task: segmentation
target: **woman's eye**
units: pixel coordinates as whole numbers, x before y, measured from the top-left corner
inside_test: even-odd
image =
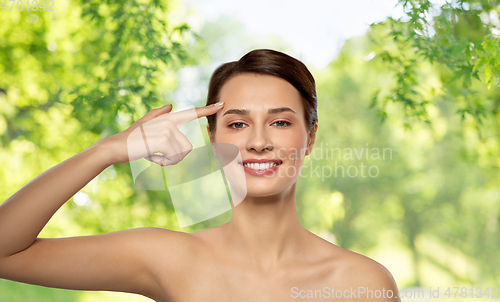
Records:
[[[292,125],[291,124],[290,122],[284,121],[278,121],[272,124],[278,124],[278,125],[276,126],[280,127],[284,127]],[[279,124],[277,123],[281,123]]]
[[[235,122],[237,123],[233,123],[227,126],[230,128],[235,129],[242,129],[245,125],[246,124],[239,122]],[[275,124],[280,128],[286,127],[291,125],[291,123],[286,121],[276,121],[278,122],[274,122],[273,125]]]
[[[237,123],[233,123],[229,125],[227,126],[234,129],[240,129],[242,128],[244,124],[240,122],[235,122]],[[237,127],[233,127],[233,125],[238,125],[242,127],[235,126]]]

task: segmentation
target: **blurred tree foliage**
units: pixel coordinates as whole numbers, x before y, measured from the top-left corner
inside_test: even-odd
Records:
[[[479,136],[480,143],[488,145],[489,165],[500,167],[499,141],[500,129],[500,90],[498,85],[500,81],[499,55],[500,51],[500,36],[499,2],[488,0],[449,0],[440,6],[427,0],[400,0],[399,4],[405,8],[406,16],[397,20],[390,18],[383,22],[371,26],[375,28],[383,28],[384,34],[372,49],[377,58],[385,62],[387,67],[393,70],[394,79],[389,89],[377,89],[373,97],[372,106],[378,109],[379,116],[383,121],[387,116],[386,107],[389,102],[401,103],[401,109],[405,114],[405,118],[402,122],[404,127],[409,128],[417,120],[432,123],[426,106],[440,99],[453,103],[454,109],[464,122],[475,128]],[[438,71],[439,87],[436,81],[431,82],[420,73],[420,66],[426,62],[431,63]]]

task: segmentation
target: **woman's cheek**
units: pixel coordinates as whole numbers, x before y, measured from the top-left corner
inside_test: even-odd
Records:
[[[299,159],[303,158],[303,155],[305,151],[306,146],[300,136],[287,136],[282,139],[279,147],[275,146],[279,148],[283,151],[280,151],[280,155],[284,155],[286,152],[286,158],[289,159]]]
[[[233,133],[223,133],[223,132],[219,134],[221,135],[216,136],[216,142],[232,144],[238,146],[241,150],[244,146],[245,141],[244,136]]]

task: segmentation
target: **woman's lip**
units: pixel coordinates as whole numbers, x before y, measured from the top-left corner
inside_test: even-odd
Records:
[[[267,164],[267,163],[280,165],[283,163],[282,161],[278,159],[268,160],[252,160],[248,159],[243,161],[241,161],[237,163],[241,165],[248,164]]]
[[[238,164],[243,166],[245,165],[241,162],[238,162]],[[282,164],[282,162],[281,162],[277,164],[275,165],[278,166]],[[251,163],[255,163],[253,162],[249,162],[248,164]],[[267,163],[273,163],[271,162],[264,162]],[[246,164],[248,163],[244,163]]]
[[[278,165],[283,163],[281,162],[283,161],[276,159],[248,159],[246,160],[241,161],[243,162],[239,162],[239,164],[243,164],[256,163],[260,164],[263,163],[274,163]]]
[[[272,174],[281,166],[281,163],[275,166],[271,167],[267,168],[269,169],[258,170],[250,168],[245,166],[240,163],[243,167],[245,172],[251,175],[258,176],[260,176]]]

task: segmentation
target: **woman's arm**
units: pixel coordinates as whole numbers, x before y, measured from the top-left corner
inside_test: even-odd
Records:
[[[155,283],[146,273],[146,268],[141,265],[136,246],[147,244],[147,230],[143,229],[125,231],[93,236],[50,239],[36,239],[39,233],[53,215],[64,203],[113,162],[106,146],[99,142],[44,172],[30,181],[0,205],[0,277],[21,282],[68,289],[109,290],[118,290],[142,293],[148,293],[147,282]]]
[[[0,258],[5,258],[26,249],[32,245],[43,228],[56,211],[68,200],[105,169],[113,163],[104,145],[98,142],[85,150],[42,173],[26,184],[0,205]]]
[[[124,162],[161,152],[167,157],[164,162],[159,156],[149,159],[162,164],[166,161],[174,164],[182,159],[191,145],[177,128],[181,124],[195,118],[215,113],[222,108],[210,106],[167,115],[171,108],[164,107],[152,110],[125,131],[106,138],[39,175],[25,185],[0,205],[0,278],[52,287],[72,289],[122,291],[142,294],[151,297],[156,295],[161,289],[158,280],[158,261],[161,257],[161,269],[169,269],[172,264],[181,263],[191,249],[191,240],[187,234],[156,228],[144,228],[120,231],[99,235],[64,238],[41,239],[37,237],[48,221],[60,207],[91,180],[113,163]],[[131,141],[130,134],[140,126],[146,134],[149,148],[147,152],[139,148],[127,148],[144,144],[143,136],[136,137],[135,141]]]
[[[158,290],[158,286],[150,272],[142,249],[153,246],[159,237],[165,237],[167,230],[153,229],[137,229],[92,236],[42,239],[36,237],[52,216],[64,203],[113,162],[106,146],[99,142],[44,172],[29,182],[0,205],[0,277],[20,282],[67,289],[120,291],[137,293],[153,297]]]

